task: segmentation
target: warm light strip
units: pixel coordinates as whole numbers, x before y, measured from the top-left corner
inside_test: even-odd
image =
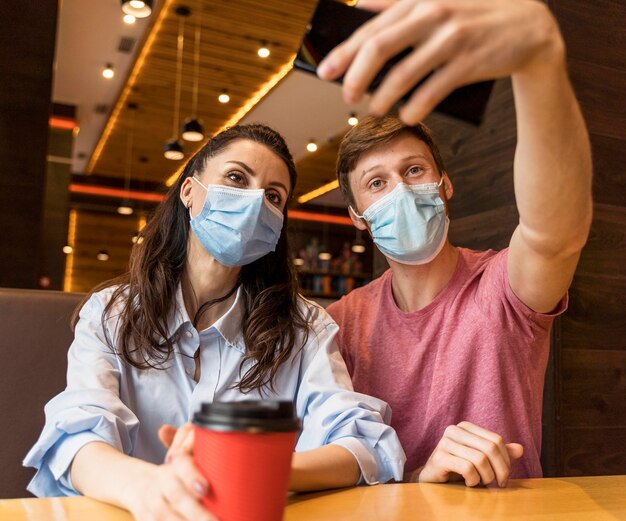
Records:
[[[141,215],[139,218],[138,223],[138,231],[142,231],[145,226],[147,222],[147,219],[145,215]]]
[[[64,279],[64,286],[63,284],[64,291],[72,291],[73,260],[75,248],[75,239],[77,215],[77,210],[70,210],[69,215],[68,236],[67,245],[72,246],[72,252],[66,255],[66,259]]]
[[[137,78],[165,18],[169,8],[174,0],[165,0],[161,8],[157,19],[149,34],[145,44],[141,50],[139,55],[133,67],[131,74],[126,82],[113,111],[97,144],[86,168],[86,173],[91,174],[116,123],[122,109],[125,105],[128,97],[131,92]]]
[[[297,199],[298,203],[303,204],[309,201],[327,193],[339,187],[338,181],[335,180],[305,194],[301,196]]]
[[[305,212],[297,210],[289,210],[288,215],[289,219],[298,220],[302,220],[326,223],[349,226],[353,226],[352,220],[348,217],[309,212]]]
[[[123,199],[128,199],[155,202],[160,202],[165,199],[165,195],[146,192],[143,192],[98,186],[85,185],[73,183],[69,185],[69,191],[73,193],[77,193],[107,197],[111,197]]]
[[[52,128],[63,129],[68,130],[72,130],[78,126],[75,120],[66,118],[63,118],[55,116],[51,116],[49,119],[49,126]]]
[[[253,94],[246,102],[215,134],[216,135],[224,130],[237,124],[256,104],[290,72],[293,67],[293,61],[296,55],[293,55],[283,67]],[[183,163],[176,172],[169,177],[165,183],[168,187],[173,185],[179,177],[185,166]],[[207,141],[203,141],[198,148],[194,151],[192,155],[202,148]]]

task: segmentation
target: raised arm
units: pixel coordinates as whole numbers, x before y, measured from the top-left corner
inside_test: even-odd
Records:
[[[564,46],[555,22],[550,23],[551,15],[546,12],[546,42],[534,61],[512,75],[516,109],[518,141],[515,154],[514,171],[515,193],[520,220],[511,240],[508,261],[509,281],[514,292],[528,306],[538,312],[548,312],[554,309],[569,287],[582,249],[588,236],[592,213],[591,188],[592,167],[589,141],[583,118],[567,75]]]
[[[410,46],[414,50],[390,72],[371,98],[370,111],[380,114],[385,113],[416,83],[431,71],[435,71],[400,109],[399,115],[408,125],[420,121],[442,100],[457,87],[482,80],[512,76],[516,108],[518,137],[514,168],[515,192],[521,221],[512,238],[509,255],[509,279],[512,289],[525,304],[539,312],[551,311],[563,296],[571,281],[581,249],[587,239],[591,218],[591,163],[589,142],[584,123],[567,75],[564,45],[556,21],[544,4],[534,0],[402,0],[395,2],[380,0],[360,0],[359,7],[384,11],[335,49],[320,66],[318,73],[322,78],[331,79],[344,75],[344,97],[349,102],[358,102],[376,73],[387,60]]]

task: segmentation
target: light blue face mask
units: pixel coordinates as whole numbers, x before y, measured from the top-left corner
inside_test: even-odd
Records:
[[[369,223],[374,243],[385,256],[400,263],[414,265],[425,264],[433,260],[441,250],[446,240],[449,223],[444,204],[439,194],[439,188],[443,181],[443,177],[441,182],[412,185],[400,183],[389,193],[368,207],[361,216],[351,209],[356,216],[363,219]]]
[[[284,218],[282,213],[265,198],[265,190],[245,189],[215,185],[204,186],[194,175],[192,179],[206,190],[207,194],[202,209],[198,215],[190,220],[191,228],[206,251],[223,265],[230,266],[241,266],[249,264],[275,250],[282,228]]]

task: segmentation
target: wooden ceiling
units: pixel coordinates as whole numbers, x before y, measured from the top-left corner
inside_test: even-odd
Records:
[[[182,84],[179,125],[191,115],[194,78],[194,53],[196,24],[200,23],[201,39],[199,65],[198,117],[203,121],[207,135],[211,135],[221,128],[269,81],[291,62],[315,5],[315,0],[265,0],[261,2],[254,0],[193,0],[185,1],[163,0],[161,9],[155,14],[152,27],[102,136],[90,160],[87,172],[112,177],[124,178],[128,156],[128,136],[133,134],[132,179],[162,183],[185,162],[164,159],[163,146],[173,133],[177,55],[177,40],[180,18],[176,13],[177,7],[184,6],[191,10],[191,15],[185,18]],[[271,51],[269,58],[262,59],[256,54],[263,41]],[[202,143],[184,142],[187,159]],[[226,88],[232,100],[226,104],[219,103],[217,97]],[[127,108],[130,102],[138,105],[136,110]]]

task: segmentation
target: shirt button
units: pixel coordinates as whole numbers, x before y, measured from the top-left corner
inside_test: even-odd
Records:
[[[191,377],[192,372],[191,369],[186,369],[186,371],[185,371],[189,377],[190,375]]]
[[[191,331],[187,331],[186,334],[187,337],[191,338],[193,337],[193,333]]]

